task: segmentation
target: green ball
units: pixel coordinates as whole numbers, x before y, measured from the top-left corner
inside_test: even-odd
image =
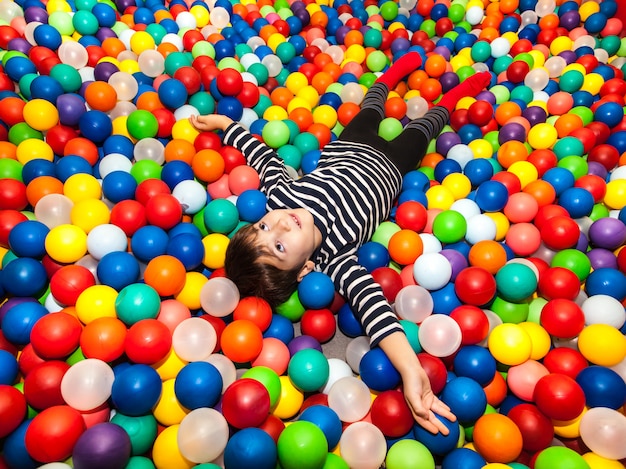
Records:
[[[594,119],[594,115],[591,109],[584,106],[576,106],[569,111],[569,113],[574,114],[578,116],[582,119],[584,127],[591,123]]]
[[[380,6],[380,13],[383,18],[387,21],[391,21],[395,20],[398,14],[399,8],[397,2],[387,1]]]
[[[140,416],[128,416],[118,412],[112,417],[111,422],[123,428],[130,437],[132,452],[133,455],[141,455],[150,450],[157,436],[157,422],[154,416],[151,414]]]
[[[138,184],[148,179],[160,179],[161,175],[162,167],[159,163],[148,159],[144,160],[136,161],[131,168],[130,173],[135,179]]]
[[[626,38],[622,38],[620,41],[620,46],[617,52],[616,53],[619,57],[623,57],[626,56]]]
[[[585,158],[578,156],[568,156],[561,159],[557,164],[558,167],[567,169],[573,174],[576,180],[588,173],[588,164]]]
[[[435,36],[436,32],[436,23],[434,20],[430,19],[425,19],[420,26],[420,30],[424,32],[428,35],[429,38],[433,38]]]
[[[296,322],[300,320],[305,311],[304,307],[300,301],[296,289],[287,300],[276,308],[276,313],[281,315],[285,317],[293,322]]]
[[[279,73],[275,78],[278,82],[280,86],[284,86],[285,83],[287,79],[290,75],[290,72],[288,68],[282,68]]]
[[[97,0],[79,0],[75,2],[76,10],[86,10],[91,11],[93,7],[97,4]]]
[[[296,54],[296,50],[293,44],[289,42],[283,42],[278,45],[276,49],[276,54],[279,58],[283,64],[287,64],[294,58]]]
[[[217,233],[226,234],[232,231],[237,225],[239,221],[239,214],[235,204],[227,199],[214,199],[206,205],[203,215],[204,215],[204,222],[208,231],[211,233]]]
[[[508,88],[502,85],[495,85],[488,90],[495,96],[497,104],[501,104],[510,100],[511,94]]]
[[[191,53],[194,58],[201,56],[206,56],[210,57],[214,59],[216,54],[213,44],[207,41],[198,41],[192,46]]]
[[[290,359],[288,367],[288,375],[294,385],[299,389],[305,392],[312,392],[320,389],[327,383],[329,376],[329,364],[327,359],[322,352],[316,349],[303,349],[295,353]]]
[[[448,17],[452,22],[456,24],[463,20],[465,16],[465,7],[462,5],[457,3],[449,6],[448,12]]]
[[[259,62],[260,63],[255,63],[251,64],[247,71],[255,77],[259,85],[263,85],[268,81],[269,75],[267,68],[263,64]]]
[[[301,165],[302,159],[302,154],[298,148],[294,145],[287,144],[279,148],[277,151],[278,156],[284,161],[285,165],[289,166],[295,169],[295,170],[299,170]]]
[[[206,207],[205,205],[201,210],[195,213],[192,218],[192,222],[194,226],[199,229],[202,236],[203,237],[204,237],[211,233],[209,233],[204,222],[204,211]]]
[[[48,24],[52,26],[62,35],[66,36],[70,36],[74,33],[75,29],[73,24],[73,20],[71,15],[66,12],[60,11],[54,11],[49,15],[48,20]]]
[[[518,324],[527,320],[529,313],[529,303],[518,303],[510,302],[497,295],[493,301],[490,308],[495,314],[501,318],[503,322],[508,323]]]
[[[328,453],[327,457],[322,469],[349,469],[348,465],[343,458],[333,453]]]
[[[126,124],[129,134],[134,138],[138,140],[146,138],[152,138],[157,135],[159,127],[158,121],[155,115],[149,111],[145,110],[136,110],[131,112],[127,118]]]
[[[372,241],[377,242],[381,244],[386,247],[388,246],[390,238],[397,232],[402,229],[395,223],[388,221],[384,221],[386,222],[381,223],[375,231],[372,237]]]
[[[422,348],[418,337],[419,330],[419,326],[415,322],[403,319],[399,321],[403,329],[411,347],[416,354],[422,352]]]
[[[149,458],[142,456],[134,456],[129,459],[124,469],[157,469],[153,462]],[[194,466],[195,468],[200,467],[198,466]]]
[[[375,72],[379,72],[383,70],[387,66],[388,62],[387,56],[383,52],[379,50],[375,50],[368,55],[366,59],[366,64],[370,71]]]
[[[321,429],[316,425],[307,421],[296,421],[285,428],[280,435],[277,444],[277,449],[279,462],[282,469],[319,469],[324,465],[328,452],[328,444],[325,436]]]
[[[263,366],[255,366],[246,371],[242,376],[242,378],[251,378],[261,383],[268,391],[270,398],[270,407],[274,408],[280,397],[282,388],[280,379],[277,373],[270,368]]]
[[[18,145],[22,142],[29,139],[34,139],[43,140],[43,134],[39,131],[32,128],[25,122],[19,122],[11,127],[8,133],[8,137],[9,141],[15,145]]]
[[[476,72],[472,66],[468,65],[464,66],[461,66],[457,71],[457,75],[458,75],[461,82],[465,81],[468,78],[476,73]]]
[[[574,155],[577,156],[582,156],[584,153],[584,147],[582,143],[578,138],[566,136],[558,140],[555,144],[552,149],[559,160],[565,157]]]
[[[419,171],[423,173],[427,176],[430,181],[435,180],[434,172],[434,168],[429,166],[424,166],[426,167],[421,167],[417,169]]]
[[[273,120],[268,122],[263,126],[262,133],[262,137],[267,145],[273,148],[278,148],[288,143],[290,138],[290,133],[288,125],[284,122],[280,120]]]
[[[583,457],[573,450],[566,447],[554,446],[542,450],[538,455],[535,461],[535,469],[590,469],[590,467]]]
[[[530,69],[534,68],[534,65],[535,61],[531,54],[525,53],[521,53],[512,58],[515,61],[521,61],[525,62],[529,65]]]
[[[151,23],[146,27],[146,31],[154,40],[158,46],[167,33],[167,30],[161,25],[157,23]]]
[[[531,296],[535,291],[537,287],[537,278],[533,270],[526,265],[519,263],[508,263],[498,270],[495,277],[496,281],[497,290],[500,296],[509,301],[515,302],[524,300]]]
[[[78,347],[65,361],[71,366],[81,361],[86,359],[80,347]]]
[[[363,38],[365,48],[368,47],[378,48],[382,45],[382,33],[374,28],[367,30]]]
[[[476,62],[483,62],[488,59],[491,55],[491,47],[489,43],[481,40],[482,41],[478,41],[471,46],[471,55],[472,59]]]
[[[617,36],[613,35],[611,36],[607,36],[601,39],[600,44],[600,48],[605,49],[610,56],[616,55],[620,49],[621,45],[621,39]]]
[[[561,267],[569,270],[576,274],[576,275],[581,282],[587,278],[591,271],[591,262],[588,256],[584,253],[576,249],[564,249],[556,253],[552,259],[551,263],[551,267]]]
[[[319,142],[313,134],[309,132],[302,132],[297,135],[294,139],[293,144],[300,152],[303,156],[310,151],[320,150],[320,146]]]
[[[600,203],[596,204],[595,204],[590,214],[589,213],[589,218],[594,221],[595,221],[601,218],[605,218],[609,216],[610,216],[610,214],[609,210],[604,204]]]
[[[273,104],[269,96],[264,95],[260,95],[258,103],[252,108],[255,113],[259,116],[263,116],[263,115],[268,108]]]
[[[189,104],[197,109],[200,114],[203,115],[213,114],[215,110],[215,101],[211,94],[205,91],[198,91],[192,95],[189,99]]]
[[[39,76],[39,74],[29,73],[24,75],[19,79],[18,84],[19,89],[21,94],[24,98],[29,99],[32,97],[31,89],[31,85],[35,78]]]
[[[380,122],[378,132],[381,137],[386,140],[390,141],[396,138],[401,133],[403,129],[403,125],[398,119],[391,117],[387,117]]]
[[[159,314],[161,303],[160,296],[153,287],[143,283],[134,283],[123,288],[119,293],[115,301],[115,310],[118,318],[129,327],[143,319],[155,319]]]
[[[90,11],[84,10],[79,10],[81,11],[76,11],[72,18],[72,23],[76,31],[82,35],[94,35],[98,31],[100,26],[98,20],[94,14]]]
[[[50,72],[50,76],[58,81],[66,93],[69,93],[78,91],[82,85],[82,79],[78,71],[73,67],[67,64],[60,63],[52,67]]]
[[[483,138],[485,140],[489,143],[492,148],[494,153],[496,153],[500,147],[501,146],[499,142],[499,132],[497,131],[491,131],[484,135]]]
[[[293,144],[295,138],[300,132],[300,130],[297,123],[291,119],[286,119],[282,121],[288,126],[289,130],[289,144]]]
[[[580,71],[576,70],[569,70],[561,76],[559,82],[559,86],[561,91],[565,91],[571,93],[575,92],[579,90],[583,84],[584,80],[584,75]]]
[[[529,312],[527,320],[528,322],[532,322],[536,324],[541,324],[540,317],[541,319],[541,313],[543,308],[548,301],[542,297],[536,297],[530,302],[529,307]]]
[[[0,161],[0,179],[12,179],[24,182],[23,181],[22,175],[23,165],[18,161],[13,159],[7,158],[2,158]]]
[[[362,77],[359,77],[359,83],[369,89],[375,82],[377,78],[377,77],[374,73],[370,72],[365,72],[365,73],[360,76]]]
[[[467,228],[467,222],[464,216],[460,212],[453,210],[445,210],[436,215],[434,220],[432,229],[435,237],[441,242],[445,244],[455,243],[463,239],[465,236]]]
[[[510,97],[512,100],[518,99],[522,101],[527,104],[531,102],[534,98],[534,93],[531,88],[523,85],[516,86],[511,92]]]
[[[164,63],[165,73],[171,76],[173,76],[178,69],[192,65],[192,60],[186,53],[182,52],[170,52],[166,57]]]
[[[503,72],[506,71],[513,61],[512,57],[508,56],[501,56],[496,59],[493,64],[492,68],[493,72],[497,74],[498,75]]]
[[[405,439],[395,442],[389,449],[385,461],[387,469],[435,469],[435,462],[431,453],[425,445],[413,439]]]

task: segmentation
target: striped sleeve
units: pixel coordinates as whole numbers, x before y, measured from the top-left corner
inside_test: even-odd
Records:
[[[347,300],[370,339],[371,346],[376,346],[382,339],[395,332],[404,332],[404,331],[390,305],[384,295],[380,286],[367,271],[364,267],[360,265],[354,257],[350,256],[343,259],[339,262],[331,262],[327,269],[329,276],[334,279],[336,288]]]

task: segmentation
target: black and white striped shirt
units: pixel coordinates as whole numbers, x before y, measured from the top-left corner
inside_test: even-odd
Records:
[[[318,270],[329,275],[339,293],[344,296],[359,319],[374,346],[383,338],[394,332],[403,330],[385,297],[380,286],[357,260],[357,249],[371,238],[378,225],[387,219],[402,184],[401,172],[382,153],[368,145],[341,141],[331,142],[323,148],[317,168],[312,172],[294,180],[274,150],[261,142],[240,125],[235,123],[227,128],[224,138],[224,144],[235,147],[243,153],[247,161],[260,175],[262,192],[267,195],[267,209],[305,208],[312,214],[316,225],[322,234],[322,243],[312,258]]]

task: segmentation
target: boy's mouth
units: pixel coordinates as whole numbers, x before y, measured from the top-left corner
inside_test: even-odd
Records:
[[[292,214],[290,214],[290,215],[298,227],[299,228],[301,228],[301,224],[299,219],[296,215]]]

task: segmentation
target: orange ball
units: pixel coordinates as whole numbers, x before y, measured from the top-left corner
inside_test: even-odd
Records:
[[[392,117],[400,120],[405,117],[407,110],[407,105],[403,98],[399,97],[392,97],[387,99],[385,103],[385,110],[387,117]]]
[[[485,393],[487,398],[487,403],[492,406],[497,408],[503,402],[507,395],[508,391],[507,385],[505,380],[499,371],[495,372],[494,377],[490,383],[483,387]]]
[[[507,256],[506,251],[502,245],[496,241],[490,240],[482,240],[473,245],[470,249],[468,256],[469,262],[471,266],[481,267],[495,275],[500,268],[507,262]]]
[[[261,331],[255,323],[246,319],[233,320],[234,321],[226,326],[221,336],[220,341],[223,354],[236,363],[245,363],[250,362],[257,358],[261,351],[263,346],[263,336]]]
[[[351,30],[345,35],[344,40],[344,44],[347,48],[348,47],[355,44],[358,45],[363,45],[364,39],[363,35],[360,31],[356,30]]]
[[[345,102],[340,105],[337,112],[338,118],[341,125],[346,126],[358,113],[361,107],[357,104],[352,102]]]
[[[111,85],[103,81],[95,81],[87,85],[84,96],[87,103],[92,109],[107,112],[112,110],[117,103],[117,93]]]
[[[95,143],[88,139],[81,137],[76,137],[67,142],[64,148],[64,156],[71,155],[80,156],[89,162],[93,167],[98,162],[99,156],[98,149]]]
[[[433,78],[437,78],[443,75],[446,71],[447,63],[444,57],[440,55],[434,54],[428,57],[424,65],[424,69],[429,76]]]
[[[125,341],[127,333],[127,329],[125,325],[121,320],[111,317],[102,317],[95,319],[85,326],[81,334],[80,341],[80,346],[83,353],[87,358],[96,358],[107,362],[111,362],[121,357],[125,349]]]
[[[273,104],[281,107],[287,109],[290,102],[294,96],[290,90],[285,87],[277,87],[271,92],[270,97]]]
[[[235,308],[233,315],[234,320],[246,319],[254,323],[261,331],[265,331],[270,326],[272,319],[272,309],[268,302],[261,298],[257,297],[246,297],[241,299]]]
[[[497,155],[498,162],[505,168],[509,168],[514,163],[520,161],[525,161],[528,157],[528,150],[522,142],[515,140],[510,140],[503,143],[499,149]]]
[[[424,70],[417,70],[410,74],[407,80],[408,88],[414,90],[419,90],[425,80],[429,78],[427,74]]]
[[[329,86],[334,82],[334,80],[330,73],[324,71],[320,71],[314,75],[311,84],[316,90],[320,95],[324,94]]]
[[[164,297],[176,295],[183,289],[186,279],[186,270],[184,265],[178,258],[168,255],[161,255],[150,260],[147,265],[144,274],[144,280],[146,284],[154,288],[159,295]]]
[[[557,119],[554,125],[557,132],[559,138],[565,137],[575,130],[583,127],[583,122],[581,118],[577,115],[573,114],[564,114]]]
[[[109,37],[103,41],[101,46],[106,56],[116,58],[121,52],[126,50],[126,47],[122,41],[116,37]]]
[[[31,181],[26,188],[26,196],[29,203],[33,208],[40,199],[46,195],[55,193],[58,194],[63,194],[63,188],[64,186],[62,182],[53,176],[39,176]]]
[[[17,159],[16,150],[17,146],[10,142],[2,141],[0,144],[0,159]]]
[[[508,417],[502,414],[496,413],[482,415],[475,423],[473,435],[473,443],[478,453],[491,463],[508,463],[517,459],[522,451],[523,441],[521,432],[515,423]]]
[[[319,123],[314,123],[306,130],[315,136],[320,144],[320,148],[322,148],[331,141],[331,131],[326,125]]]
[[[509,122],[512,117],[518,117],[522,115],[522,111],[520,107],[517,103],[513,102],[504,102],[497,107],[495,111],[495,118],[498,124],[502,126]]]
[[[183,139],[171,139],[166,145],[164,151],[164,157],[166,162],[175,161],[182,161],[190,165],[191,165],[193,159],[196,154],[196,150],[193,144],[187,140]]]
[[[524,187],[522,191],[529,194],[533,196],[538,203],[539,207],[553,203],[556,198],[556,192],[554,188],[551,184],[546,181],[539,179],[529,183]]]
[[[419,234],[412,230],[406,229],[402,229],[391,236],[388,245],[388,249],[391,259],[401,265],[408,265],[414,263],[417,258],[423,253],[423,242]]]
[[[216,181],[224,174],[225,166],[224,160],[220,153],[211,149],[203,149],[196,153],[192,160],[191,165],[195,175],[199,179],[204,182],[211,183]]]
[[[422,84],[421,88],[419,89],[421,96],[425,99],[430,102],[435,100],[441,95],[442,91],[442,85],[437,79],[433,78],[427,78]]]
[[[299,128],[300,132],[306,131],[307,128],[313,124],[313,116],[311,112],[305,108],[299,107],[294,109],[293,109],[289,115],[289,119],[295,122]]]
[[[148,91],[142,93],[137,99],[136,105],[138,110],[146,110],[151,111],[165,107],[161,102],[156,91]]]

